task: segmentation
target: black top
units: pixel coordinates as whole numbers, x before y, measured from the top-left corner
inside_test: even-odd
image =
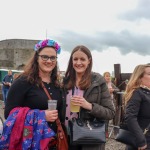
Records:
[[[126,108],[125,121],[127,122],[127,126],[132,133],[136,136],[136,141],[138,146],[141,147],[145,145],[146,144],[146,140],[147,138],[150,139],[150,131],[148,131],[146,138],[145,140],[145,136],[143,134],[143,129],[144,129],[149,125],[150,121],[150,90],[142,88],[139,88],[134,91],[132,96],[128,102]]]
[[[21,77],[21,78],[15,80],[11,87],[10,87],[8,95],[6,104],[5,111],[4,116],[5,114],[5,119],[7,118],[11,110],[16,107],[28,107],[32,109],[35,109],[44,110],[48,109],[48,101],[47,103],[48,98],[45,92],[42,87],[39,87],[35,85],[33,85],[26,81],[25,78]],[[58,100],[57,107],[58,113],[59,111],[59,116],[60,116],[60,111],[62,108],[62,94],[60,88],[56,87],[54,84],[50,83],[48,84],[44,82],[44,84],[50,94],[52,98],[53,99]],[[55,130],[56,130],[54,123],[52,124],[54,125],[50,124],[54,131]],[[61,121],[61,117],[58,118],[60,118]]]

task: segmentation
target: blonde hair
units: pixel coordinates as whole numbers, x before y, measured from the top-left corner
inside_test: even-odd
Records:
[[[140,87],[141,83],[141,79],[143,76],[145,72],[145,68],[150,67],[150,65],[148,64],[143,64],[145,65],[139,64],[141,65],[136,66],[133,72],[127,85],[126,88],[124,96],[125,104],[127,104],[127,103],[130,99],[134,91],[135,90]]]
[[[107,71],[103,73],[104,78],[106,74],[109,74],[111,76],[110,72],[107,72]]]

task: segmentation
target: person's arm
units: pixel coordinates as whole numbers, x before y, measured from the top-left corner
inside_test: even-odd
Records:
[[[100,96],[98,101],[100,101],[100,104],[96,103],[97,102],[93,103],[92,104],[92,110],[90,112],[92,115],[98,118],[103,119],[109,119],[107,120],[113,119],[113,118],[115,114],[115,109],[112,101],[110,95],[109,91],[107,87],[106,83],[102,83],[104,84],[101,84],[99,90],[100,88]]]
[[[113,93],[119,92],[121,90],[117,87],[115,87],[117,86],[112,83],[111,84],[113,89]]]
[[[6,76],[5,76],[2,81],[2,84],[5,85],[5,80]]]

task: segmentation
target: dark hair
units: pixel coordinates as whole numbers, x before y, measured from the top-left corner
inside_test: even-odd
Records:
[[[75,84],[76,79],[76,75],[75,71],[73,67],[72,57],[75,52],[77,51],[81,51],[87,55],[88,59],[90,59],[90,61],[89,65],[86,70],[79,84],[80,89],[83,90],[87,89],[91,84],[91,78],[92,62],[92,56],[90,50],[86,47],[82,45],[79,45],[75,47],[72,52],[69,60],[67,70],[65,76],[64,82],[64,86],[68,89],[72,89],[75,86],[76,82]]]
[[[43,49],[44,48],[40,49],[34,53],[34,54],[27,64],[24,69],[24,71],[21,75],[21,76],[26,77],[27,81],[31,83],[32,84],[36,84],[37,86],[41,86],[42,80],[40,76],[39,78],[39,68],[38,59],[38,55]],[[57,87],[59,84],[57,80],[57,62],[56,65],[54,69],[53,69],[50,77],[53,84],[54,83]]]

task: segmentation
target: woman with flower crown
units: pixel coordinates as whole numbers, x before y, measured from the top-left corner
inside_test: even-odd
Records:
[[[53,41],[55,40],[46,39],[37,43],[34,48],[35,52],[33,56],[29,62],[25,67],[24,72],[16,79],[12,85],[8,95],[7,102],[5,109],[5,118],[7,119],[11,111],[12,110],[17,107],[27,107],[31,109],[32,110],[39,110],[43,112],[44,112],[44,119],[48,122],[48,126],[56,133],[57,129],[56,122],[55,122],[59,115],[60,121],[64,120],[63,109],[62,105],[63,99],[62,92],[61,92],[59,83],[57,79],[57,54],[59,54],[61,49],[57,42]],[[44,85],[45,86],[51,97],[53,99],[57,100],[57,109],[55,110],[48,110],[48,97],[44,91],[43,86]],[[55,142],[53,142],[54,146],[50,148],[52,150],[56,148]],[[36,147],[39,149],[41,149],[45,150],[43,146],[43,148]],[[44,130],[39,131],[42,133],[43,131]],[[55,135],[53,137],[55,140]],[[31,145],[33,146],[35,143]],[[39,123],[37,124],[40,124],[40,120]]]
[[[80,113],[80,118],[83,120],[88,120],[86,119],[92,120],[96,118],[98,120],[110,120],[114,117],[115,113],[114,107],[107,87],[106,82],[103,76],[97,73],[92,72],[92,62],[93,64],[92,56],[90,50],[86,47],[82,45],[77,45],[73,50],[70,57],[67,70],[65,76],[64,83],[64,87],[65,87],[67,91],[66,102],[66,118],[65,122],[67,129],[68,127],[68,121],[72,119],[73,117],[78,118]],[[96,144],[89,145],[88,143],[85,145],[70,145],[69,149],[72,150],[104,150],[105,148],[105,144],[101,144],[95,145]],[[80,107],[79,114],[77,111],[71,110],[73,104],[73,107],[78,106]]]

